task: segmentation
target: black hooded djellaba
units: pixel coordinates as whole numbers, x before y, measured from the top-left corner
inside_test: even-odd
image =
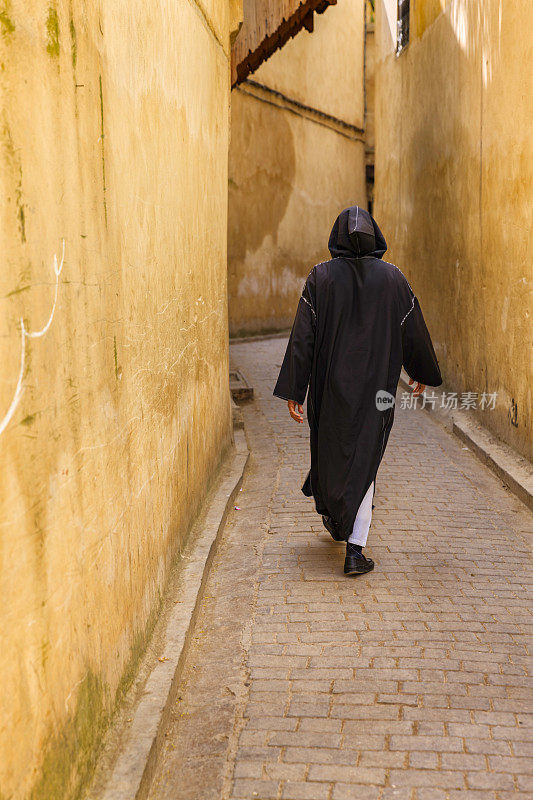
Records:
[[[358,206],[343,211],[335,221],[328,244],[332,259],[312,268],[305,283],[274,394],[283,399],[303,404],[309,384],[307,408],[310,429],[311,469],[302,489],[305,495],[314,497],[317,512],[335,519],[344,540],[349,538],[360,503],[377,474],[393,422],[394,406],[377,408],[376,395],[381,389],[395,396],[402,365],[413,380],[436,387],[442,382],[438,363],[418,301],[405,277],[397,267],[381,260],[387,248],[384,237],[370,214]]]

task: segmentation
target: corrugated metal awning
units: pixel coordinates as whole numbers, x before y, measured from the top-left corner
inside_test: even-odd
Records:
[[[312,31],[314,13],[322,13],[331,5],[336,5],[336,0],[265,0],[243,0],[244,22],[232,46],[232,88],[243,81],[253,72],[275,51],[280,48],[303,28]]]

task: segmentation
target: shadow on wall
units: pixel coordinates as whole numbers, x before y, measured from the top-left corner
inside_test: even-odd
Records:
[[[527,457],[531,451],[531,396],[523,352],[531,338],[526,287],[531,248],[530,226],[531,200],[526,189],[532,180],[529,138],[531,106],[524,101],[526,80],[521,68],[528,54],[513,35],[524,12],[522,3],[503,12],[501,3],[457,0],[416,38],[401,56],[385,59],[381,67],[382,105],[396,95],[392,119],[381,110],[378,168],[381,181],[377,214],[386,229],[392,248],[391,256],[406,272],[420,296],[447,384],[460,392],[498,393],[497,409],[489,415],[480,413],[479,420]]]
[[[296,159],[293,132],[285,114],[277,112],[273,116],[270,105],[237,94],[232,101],[239,105],[237,113],[232,115],[232,138],[229,163],[229,229],[231,233],[228,244],[230,261],[243,262],[248,254],[257,250],[268,235],[276,246],[278,227],[286,211],[293,187],[296,165]]]
[[[235,90],[232,96],[232,125],[229,167],[228,279],[230,331],[233,335],[244,327],[278,328],[284,321],[277,318],[278,296],[284,282],[287,260],[278,236],[279,227],[287,212],[291,195],[295,189],[296,157],[294,134],[287,113]]]
[[[454,4],[448,13],[439,17],[440,41],[418,53],[418,71],[412,69],[403,87],[403,106],[413,110],[416,122],[402,138],[405,148],[403,159],[407,166],[405,183],[411,187],[408,220],[404,235],[405,250],[416,264],[434,263],[431,270],[421,269],[416,281],[422,292],[435,303],[434,313],[437,318],[444,298],[449,310],[446,318],[453,321],[453,331],[438,337],[447,342],[446,370],[452,383],[469,389],[473,374],[478,391],[492,391],[487,375],[487,291],[480,220],[483,210],[483,189],[480,139],[482,98],[481,94],[491,81],[493,67],[489,43],[500,40],[491,14],[482,15],[479,4],[470,4],[463,1]],[[432,75],[431,92],[424,91],[428,74]],[[444,73],[440,67],[445,53],[448,68]],[[434,296],[435,280],[440,284],[440,291]],[[418,97],[424,97],[424,103],[417,102]],[[416,222],[425,219],[422,227]]]
[[[402,107],[412,109],[411,122],[402,133],[402,178],[400,216],[406,269],[411,271],[418,291],[427,301],[429,315],[442,324],[439,310],[443,303],[448,307],[448,324],[452,322],[453,334],[443,328],[434,330],[439,342],[446,342],[448,379],[455,383],[465,378],[456,374],[460,364],[466,365],[471,351],[480,345],[471,326],[471,320],[464,317],[464,306],[472,308],[479,276],[480,245],[477,227],[479,219],[479,141],[469,130],[473,124],[479,132],[479,82],[465,87],[465,78],[474,55],[475,43],[468,41],[468,46],[458,47],[453,28],[444,14],[438,23],[441,28],[439,45],[417,53],[420,62],[416,71],[412,67],[402,88]],[[444,50],[447,55],[448,69],[444,75],[440,68]],[[432,75],[431,91],[423,89],[427,74]],[[475,22],[462,19],[461,30],[470,29]],[[470,111],[466,118],[459,107],[465,101]],[[423,102],[418,102],[416,97],[423,97]]]

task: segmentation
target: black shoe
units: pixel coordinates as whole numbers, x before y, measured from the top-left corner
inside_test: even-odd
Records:
[[[331,517],[327,516],[322,516],[323,524],[330,534],[335,541],[340,542],[344,540],[338,529],[338,525]]]
[[[346,557],[344,567],[344,574],[348,575],[357,574],[364,574],[374,569],[374,563],[372,560],[365,557],[357,546],[347,543],[346,552]]]

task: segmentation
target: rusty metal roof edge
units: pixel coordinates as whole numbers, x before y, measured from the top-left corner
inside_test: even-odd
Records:
[[[337,0],[305,0],[288,19],[284,19],[275,32],[264,38],[253,51],[249,51],[247,56],[238,64],[233,63],[235,52],[232,48],[232,89],[240,84],[278,49],[282,47],[289,39],[294,37],[304,26],[304,20],[315,13],[324,13],[330,5],[336,5]],[[310,27],[312,31],[312,22]]]

